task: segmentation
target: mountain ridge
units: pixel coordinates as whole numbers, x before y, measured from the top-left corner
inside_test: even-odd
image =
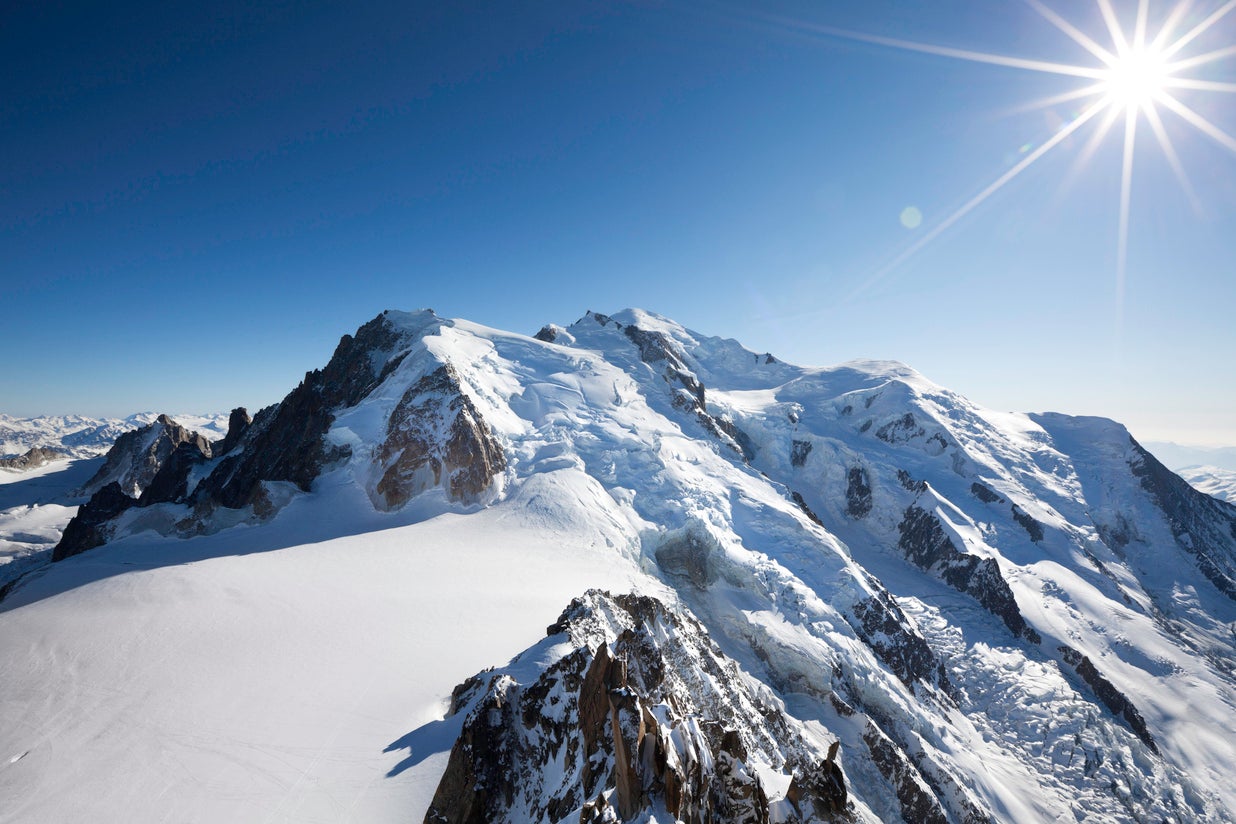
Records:
[[[1101,419],[991,412],[893,362],[858,361],[832,368],[797,367],[640,310],[625,310],[524,336],[423,312],[385,312],[342,340],[325,368],[311,373],[281,404],[259,413],[225,455],[207,457],[184,475],[184,489],[106,519],[107,542],[67,561],[34,585],[127,551],[166,552],[171,563],[181,546],[224,545],[242,535],[290,529],[314,509],[413,537],[440,519],[450,519],[464,547],[495,540],[476,525],[494,517],[570,542],[582,559],[626,565],[641,588],[694,615],[726,656],[777,693],[789,712],[839,741],[849,807],[827,813],[868,819],[1035,820],[1045,817],[1231,819],[1234,800],[1223,776],[1236,750],[1203,730],[1231,728],[1236,657],[1236,602],[1230,584],[1236,559],[1236,509],[1196,492],[1153,459],[1117,424]],[[614,777],[605,808],[637,821],[653,808],[614,801],[622,780]],[[766,820],[788,820],[787,788],[768,786]]]

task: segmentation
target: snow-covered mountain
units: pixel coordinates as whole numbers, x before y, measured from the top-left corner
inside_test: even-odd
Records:
[[[81,509],[56,550],[61,561],[15,588],[0,607],[0,664],[10,683],[0,707],[0,746],[13,751],[0,782],[15,819],[67,820],[88,812],[104,820],[591,820],[1226,821],[1236,814],[1236,507],[1197,492],[1108,420],[987,411],[896,363],[856,362],[832,368],[800,368],[637,310],[544,328],[534,338],[422,313],[386,312],[342,340],[329,364],[208,451],[184,439],[164,456],[141,442],[155,469],[140,491],[108,480]]]
[[[138,426],[119,435],[103,457],[73,457],[69,451],[38,446],[15,458],[0,459],[0,469],[11,470],[0,474],[0,598],[21,576],[31,574],[54,559],[53,547],[64,542],[64,533],[71,523],[70,544],[74,534],[90,533],[89,516],[74,519],[80,506],[95,493],[113,483],[122,500],[141,495],[152,485],[151,494],[167,494],[155,481],[175,484],[173,468],[184,462],[186,456],[176,454],[179,448],[209,456],[213,449],[231,448],[226,437],[212,442],[207,436],[190,430],[164,415],[150,416],[142,414],[131,419]],[[242,408],[232,412],[231,419],[237,438],[249,418]],[[218,433],[217,418],[189,418],[209,433]],[[149,417],[147,424],[136,423]]]
[[[1236,505],[1236,471],[1228,470],[1212,466],[1191,466],[1178,470],[1178,474],[1196,488],[1204,493]]]
[[[158,418],[158,413],[143,412],[123,418],[95,418],[77,415],[18,418],[0,414],[0,459],[21,455],[34,448],[50,449],[75,458],[85,458],[105,453],[119,436],[127,432],[150,424]],[[226,430],[227,415],[181,415],[173,416],[184,425],[209,437],[222,437]]]

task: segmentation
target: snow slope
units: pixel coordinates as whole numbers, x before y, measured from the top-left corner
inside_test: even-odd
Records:
[[[580,551],[589,537],[514,513],[441,514],[408,529],[391,518],[355,519],[345,494],[334,511],[319,498],[297,500],[270,524],[174,544],[142,537],[121,541],[66,562],[0,603],[0,668],[7,684],[0,699],[0,821],[259,821],[284,822],[408,820],[427,805],[451,742],[429,741],[431,751],[396,749],[392,744],[441,714],[452,684],[532,643],[572,597],[593,584],[626,591],[641,577],[627,558]],[[314,537],[335,529],[357,533],[319,542]]]
[[[790,714],[841,742],[841,764],[857,808],[885,820],[1233,820],[1236,755],[1236,595],[1236,509],[1191,491],[1109,420],[991,413],[896,363],[858,362],[827,369],[796,367],[637,309],[543,330],[538,340],[424,312],[380,315],[369,351],[348,337],[328,368],[301,387],[337,374],[347,387],[310,459],[284,453],[302,442],[272,430],[301,407],[318,414],[303,392],[254,425],[235,462],[204,466],[185,500],[130,508],[116,518],[112,542],[59,563],[0,602],[0,668],[10,686],[0,698],[0,796],[17,800],[0,821],[71,819],[90,809],[99,820],[416,820],[425,814],[458,728],[440,720],[453,685],[535,644],[570,600],[592,587],[645,592],[692,611],[725,654],[778,693]],[[238,510],[217,501],[258,470],[266,471]]]
[[[60,460],[20,473],[0,472],[0,591],[22,574],[47,561],[65,526],[74,515],[84,499],[73,494],[98,468],[102,462],[98,457],[92,459]]]

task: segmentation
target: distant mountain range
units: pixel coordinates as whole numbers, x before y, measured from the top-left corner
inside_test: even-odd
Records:
[[[1210,466],[1193,466],[1177,470],[1179,474],[1196,488],[1212,496],[1236,504],[1236,471]]]
[[[1183,446],[1169,442],[1148,442],[1144,445],[1161,461],[1174,471],[1193,466],[1210,466],[1229,471],[1236,472],[1236,447],[1199,447]]]
[[[47,448],[75,458],[89,457],[105,453],[122,433],[150,424],[159,414],[143,412],[120,418],[96,418],[73,415],[18,418],[0,414],[0,458],[18,457],[33,448]],[[227,422],[227,414],[217,415],[176,415],[186,426],[204,433],[209,437],[223,435]]]
[[[181,417],[155,417],[119,440],[77,485],[84,504],[0,603],[0,756],[0,795],[20,820],[335,820],[457,822],[749,822],[1234,821],[1236,802],[1236,506],[1196,490],[1110,420],[988,411],[896,362],[857,361],[830,368],[802,368],[640,310],[595,314],[527,336],[422,312],[385,312],[341,340],[330,361],[253,418],[239,408],[209,436]]]

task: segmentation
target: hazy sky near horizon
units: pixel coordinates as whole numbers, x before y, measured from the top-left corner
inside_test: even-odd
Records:
[[[1136,121],[1125,278],[1118,279],[1124,118],[1085,156],[1101,116],[1060,138],[1085,110],[1086,99],[1027,106],[1093,81],[954,58],[846,37],[835,30],[1094,68],[1098,60],[1022,0],[786,2],[556,2],[512,3],[10,3],[0,14],[0,308],[0,413],[121,415],[140,410],[206,412],[273,403],[328,358],[339,338],[386,308],[421,308],[518,332],[636,305],[800,364],[827,365],[854,358],[900,359],[939,383],[995,409],[1101,415],[1123,421],[1139,439],[1236,445],[1236,140],[1236,108],[1231,91],[1182,89],[1175,96],[1212,126],[1210,135],[1163,107],[1161,121],[1193,190],[1192,202],[1147,119]],[[1095,2],[1043,2],[1107,48],[1112,44]],[[1236,12],[1203,31],[1179,56],[1204,54],[1236,43]],[[956,221],[958,210],[1049,143],[1055,147]],[[1191,78],[1236,83],[1236,58],[1192,67]],[[1198,0],[1178,27],[1182,33],[1224,4]],[[1150,0],[1148,31],[1154,32],[1175,4]],[[1126,31],[1133,31],[1136,2],[1113,0]]]

